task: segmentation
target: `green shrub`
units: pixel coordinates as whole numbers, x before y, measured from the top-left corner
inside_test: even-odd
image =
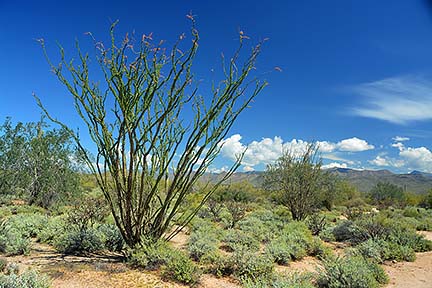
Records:
[[[243,249],[236,250],[233,254],[231,262],[234,266],[233,273],[236,277],[242,281],[249,279],[267,278],[271,276],[274,270],[273,262],[271,258],[264,254],[260,254],[254,253],[247,249],[248,248],[243,247]]]
[[[415,218],[419,216],[420,215],[420,211],[419,208],[413,207],[406,207],[403,211],[403,216],[407,217],[411,217]]]
[[[17,214],[19,215],[14,215],[8,218],[8,224],[10,228],[14,230],[18,233],[24,238],[37,237],[40,232],[44,227],[48,221],[47,216],[39,214]]]
[[[167,242],[161,240],[154,243],[149,241],[144,241],[143,246],[136,249],[132,250],[130,254],[129,261],[133,266],[142,268],[150,270],[158,269],[162,265],[166,264],[167,260],[173,252],[173,248],[170,247]]]
[[[389,242],[393,242],[402,246],[406,246],[412,248],[416,252],[426,252],[432,250],[432,241],[428,240],[422,235],[417,234],[415,230],[411,229],[398,225],[393,228],[391,233],[387,239]]]
[[[0,274],[0,287],[5,288],[46,288],[50,287],[50,283],[47,277],[36,272],[32,270],[29,270],[19,275],[17,274],[11,274],[7,275],[3,274]]]
[[[410,247],[405,246],[397,244],[397,243],[385,241],[381,241],[379,244],[381,248],[381,257],[384,261],[385,260],[408,261],[411,262],[415,261],[416,258],[415,251]]]
[[[233,251],[244,248],[245,247],[252,251],[256,251],[259,249],[260,245],[259,241],[251,235],[248,234],[240,230],[232,229],[230,229],[226,231],[223,241],[225,244],[224,248],[225,247],[229,251]]]
[[[0,257],[0,273],[2,273],[6,268],[8,264],[8,262],[6,258],[2,257]]]
[[[206,234],[203,232],[193,232],[190,236],[187,248],[190,255],[194,260],[202,262],[212,262],[217,257],[219,244],[220,242],[215,235],[210,234]]]
[[[319,237],[324,241],[327,242],[331,242],[336,241],[336,237],[334,236],[333,231],[334,227],[328,227],[319,233]]]
[[[119,230],[116,225],[110,224],[101,224],[97,229],[98,232],[100,236],[104,247],[108,250],[114,252],[119,252],[123,250],[125,244],[122,236]]]
[[[276,215],[270,210],[259,209],[259,210],[251,212],[247,217],[238,223],[238,228],[243,231],[257,238],[261,242],[268,242],[280,233],[284,225],[280,217]]]
[[[279,275],[275,274],[268,278],[259,278],[254,280],[252,279],[246,279],[242,284],[247,288],[311,288],[316,287],[312,283],[313,280],[310,274],[299,274],[295,273],[288,275]]]
[[[266,245],[265,249],[265,253],[271,257],[275,263],[279,264],[280,265],[287,265],[291,260],[291,252],[289,247],[286,242],[279,238],[272,241]]]
[[[361,256],[372,261],[378,263],[382,263],[385,259],[386,261],[384,254],[383,255],[384,250],[383,250],[387,244],[385,241],[377,241],[370,239],[356,246],[351,252],[351,254]]]
[[[380,266],[374,262],[370,262],[359,256],[350,256],[352,257],[334,258],[324,262],[324,268],[319,273],[317,283],[319,287],[338,288],[352,287],[353,288],[370,288],[377,287],[388,282],[388,277]]]
[[[324,231],[327,226],[328,225],[326,216],[318,213],[314,213],[314,214],[308,216],[308,218],[306,219],[308,227],[311,232],[314,236],[318,235],[323,231]]]
[[[256,252],[255,253],[247,249],[247,247],[242,247],[234,251],[234,253],[229,256],[219,256],[210,267],[208,272],[212,273],[219,277],[233,275],[243,282],[244,281],[268,278],[272,275],[274,270],[273,259],[266,254],[260,254]]]
[[[333,250],[329,247],[325,246],[321,239],[318,237],[314,237],[310,247],[309,248],[309,255],[314,256],[321,260],[324,260],[334,256]]]
[[[177,281],[181,283],[188,284],[193,284],[197,282],[200,278],[201,272],[194,262],[183,253],[178,250],[173,250],[169,255],[164,266],[162,266],[162,273],[163,277]]]
[[[432,231],[432,216],[426,217],[424,216],[417,219],[418,221],[417,223],[416,230],[421,231]]]
[[[383,222],[382,218],[378,218],[377,216],[364,215],[364,216],[359,217],[354,221],[344,221],[340,223],[333,230],[333,234],[335,237],[336,241],[345,241],[350,242],[353,244],[358,244],[365,241],[369,239],[376,239],[383,238],[388,236],[390,232],[390,228]]]
[[[21,234],[14,230],[8,230],[1,234],[0,235],[0,251],[9,255],[28,255],[30,251],[31,243],[30,239],[26,238],[23,238]]]
[[[55,239],[54,244],[55,249],[61,253],[66,254],[70,254],[75,255],[98,252],[103,249],[103,245],[100,234],[94,229],[88,228],[90,229],[80,230],[73,229],[67,232]]]
[[[39,231],[38,236],[38,241],[42,243],[53,244],[55,241],[55,239],[66,233],[66,229],[65,218],[64,216],[57,216],[55,217],[50,217],[46,219],[48,220],[45,224],[43,228]]]

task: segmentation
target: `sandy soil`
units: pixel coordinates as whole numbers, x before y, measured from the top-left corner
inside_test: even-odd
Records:
[[[390,281],[388,286],[385,287],[392,288],[432,288],[432,252],[427,252],[425,253],[416,253],[417,258],[415,262],[409,262],[389,263],[384,266],[385,271],[389,274]],[[432,240],[432,232],[421,232],[427,239]]]
[[[189,287],[177,283],[167,282],[160,278],[157,272],[142,271],[129,268],[117,254],[94,255],[87,257],[61,255],[48,245],[34,243],[30,256],[7,257],[9,262],[15,262],[19,264],[21,271],[31,267],[49,275],[52,280],[52,288],[58,288],[62,287],[81,288],[85,287],[92,288],[127,287],[135,288],[166,287],[178,288]],[[421,288],[432,288],[432,252],[417,253],[417,260],[413,262],[387,263],[384,267],[390,278],[389,288],[404,287]],[[302,261],[292,262],[287,266],[277,266],[276,271],[284,273],[296,271],[301,272],[314,272],[319,265],[319,261],[312,257],[305,257]],[[241,286],[233,278],[220,278],[206,274],[201,277],[201,282],[195,287],[204,288],[236,288]],[[172,242],[177,248],[184,249],[188,235],[181,233]],[[432,240],[432,232],[422,232],[428,239]],[[331,247],[338,251],[343,249],[332,242]]]

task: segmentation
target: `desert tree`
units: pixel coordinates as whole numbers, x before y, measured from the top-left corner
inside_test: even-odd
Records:
[[[306,146],[305,151],[299,153],[294,151],[288,150],[283,151],[282,156],[272,164],[267,165],[264,175],[264,187],[268,190],[273,191],[277,202],[287,207],[290,211],[294,220],[303,220],[309,215],[322,205],[323,193],[329,193],[328,189],[330,189],[329,183],[330,175],[321,169],[322,163],[318,153],[318,145],[311,143]]]
[[[192,16],[188,16],[191,20],[190,45],[184,44],[185,34],[181,35],[171,49],[166,49],[163,43],[154,44],[151,34],[136,38],[127,34],[119,43],[116,39],[114,31],[117,22],[112,25],[110,30],[111,40],[109,45],[98,42],[90,35],[94,42],[96,59],[104,77],[103,84],[90,78],[90,55],[83,52],[77,42],[76,46],[79,64],[66,60],[64,49],[60,47],[61,60],[59,65],[53,63],[47,55],[45,44],[41,41],[47,60],[58,79],[65,85],[73,99],[76,111],[88,128],[89,134],[98,148],[93,159],[75,132],[50,115],[36,96],[37,101],[50,119],[68,129],[75,140],[108,203],[115,222],[127,244],[132,247],[140,243],[144,237],[153,241],[161,238],[170,239],[189,222],[218,185],[208,191],[196,209],[188,209],[183,213],[180,207],[186,196],[193,191],[194,185],[206,171],[220,151],[223,140],[239,115],[265,86],[266,82],[250,76],[261,48],[261,43],[253,47],[248,57],[243,56],[244,44],[246,36],[240,31],[239,47],[227,62],[222,56],[223,81],[213,82],[210,94],[205,97],[198,94],[198,86],[192,73],[192,66],[198,47],[199,35]],[[242,155],[238,155],[237,160],[220,182],[224,181],[239,167]],[[173,221],[178,224],[172,228]]]
[[[72,144],[72,140],[67,130],[63,129],[51,129],[43,118],[37,122],[21,123],[13,124],[9,117],[0,128],[0,193],[26,199],[29,203],[50,209],[54,204],[69,200],[79,193],[79,158]]]
[[[381,207],[396,206],[404,206],[406,200],[406,196],[402,187],[396,185],[389,182],[378,182],[370,191],[368,195],[372,203]]]

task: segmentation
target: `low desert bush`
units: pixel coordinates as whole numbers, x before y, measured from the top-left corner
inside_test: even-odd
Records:
[[[39,232],[37,237],[39,242],[50,244],[53,244],[55,239],[59,237],[65,233],[66,231],[65,216],[54,216],[56,217],[51,217],[47,218],[47,221],[44,226]]]
[[[23,237],[26,238],[32,238],[37,237],[40,232],[46,224],[48,220],[47,216],[36,213],[37,214],[22,214],[14,215],[8,218],[8,225]]]
[[[0,287],[5,288],[46,288],[50,287],[50,282],[47,276],[42,275],[32,270],[28,270],[21,274],[14,274],[16,273],[8,274],[0,274]]]
[[[249,234],[240,230],[232,229],[228,229],[230,230],[227,230],[223,239],[225,249],[231,252],[240,249],[246,248],[252,251],[256,251],[260,248],[260,243],[256,238]]]
[[[187,248],[190,255],[194,260],[202,262],[210,262],[214,261],[217,256],[219,250],[218,249],[220,242],[218,238],[216,233],[212,233],[212,230],[197,230],[199,231],[192,232],[189,238]]]
[[[201,272],[197,265],[189,258],[182,252],[178,250],[173,250],[168,256],[165,263],[162,267],[162,276],[166,278],[186,284],[192,284],[197,283],[201,275]]]
[[[247,288],[313,288],[315,287],[312,283],[313,280],[310,274],[298,274],[294,273],[289,275],[281,275],[275,274],[270,277],[266,278],[250,279],[245,280],[242,284]]]
[[[319,287],[332,288],[342,288],[346,287],[361,288],[370,288],[377,287],[388,282],[388,277],[380,266],[374,262],[367,261],[365,258],[358,256],[349,256],[351,257],[335,258],[324,261],[324,268],[319,273],[317,283]]]
[[[69,230],[55,239],[53,244],[54,244],[55,249],[61,253],[66,254],[78,255],[97,252],[103,249],[103,244],[101,238],[101,236],[98,231],[92,228],[89,228],[84,230],[74,229]]]
[[[269,255],[251,251],[246,248],[248,247],[241,247],[228,256],[219,256],[208,269],[208,272],[212,273],[219,277],[222,276],[228,276],[233,275],[242,282],[250,280],[265,279],[269,277],[273,274],[274,268],[273,259]]]
[[[318,213],[315,213],[311,215],[306,219],[306,222],[310,231],[311,231],[312,235],[316,236],[320,234],[321,232],[325,230],[328,225],[326,216]]]
[[[130,250],[129,263],[133,266],[150,270],[154,270],[159,268],[163,265],[166,264],[167,260],[173,252],[173,248],[171,248],[167,242],[161,240],[156,242],[153,242],[144,240],[142,247],[137,248],[131,251]]]
[[[114,252],[118,252],[122,251],[125,245],[125,243],[121,234],[119,230],[116,225],[110,224],[103,224],[99,226],[98,226],[97,230],[101,238],[104,248],[110,251]]]
[[[254,253],[245,248],[234,251],[231,262],[234,266],[233,271],[234,276],[243,281],[247,281],[248,279],[269,278],[273,273],[274,269],[273,260],[265,254],[260,254]]]
[[[167,278],[186,284],[192,284],[197,282],[201,274],[200,270],[192,260],[185,254],[181,251],[173,248],[165,241],[161,240],[154,242],[143,240],[143,246],[135,249],[130,252],[129,263],[136,267],[152,270],[160,268],[162,269],[162,275]]]
[[[265,248],[265,252],[268,256],[272,258],[274,262],[280,265],[287,265],[291,260],[291,253],[290,248],[287,244],[286,242],[279,238],[273,240],[269,243],[267,244]]]
[[[390,242],[392,242],[402,246],[405,246],[411,248],[416,252],[424,252],[432,250],[432,241],[428,240],[422,235],[417,234],[415,230],[405,227],[398,225],[400,226],[394,226],[390,234],[387,239]],[[396,223],[392,225],[397,225]]]
[[[20,255],[24,254],[25,255],[29,253],[30,249],[31,242],[29,238],[24,237],[18,230],[10,226],[8,221],[4,221],[0,223],[0,252],[5,253],[9,255]]]

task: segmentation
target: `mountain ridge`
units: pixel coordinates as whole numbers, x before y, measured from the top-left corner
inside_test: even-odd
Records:
[[[401,187],[406,191],[418,194],[426,194],[432,187],[432,173],[423,172],[416,170],[414,170],[408,173],[397,174],[385,169],[379,170],[358,170],[347,168],[331,168],[325,170],[336,175],[341,179],[348,181],[361,192],[368,192],[379,182],[388,182]],[[263,171],[251,171],[249,172],[235,172],[226,183],[236,183],[244,181],[247,181],[251,183],[255,186],[260,186],[263,181]],[[213,182],[221,179],[224,174],[222,173],[207,173],[203,176],[203,180]]]

